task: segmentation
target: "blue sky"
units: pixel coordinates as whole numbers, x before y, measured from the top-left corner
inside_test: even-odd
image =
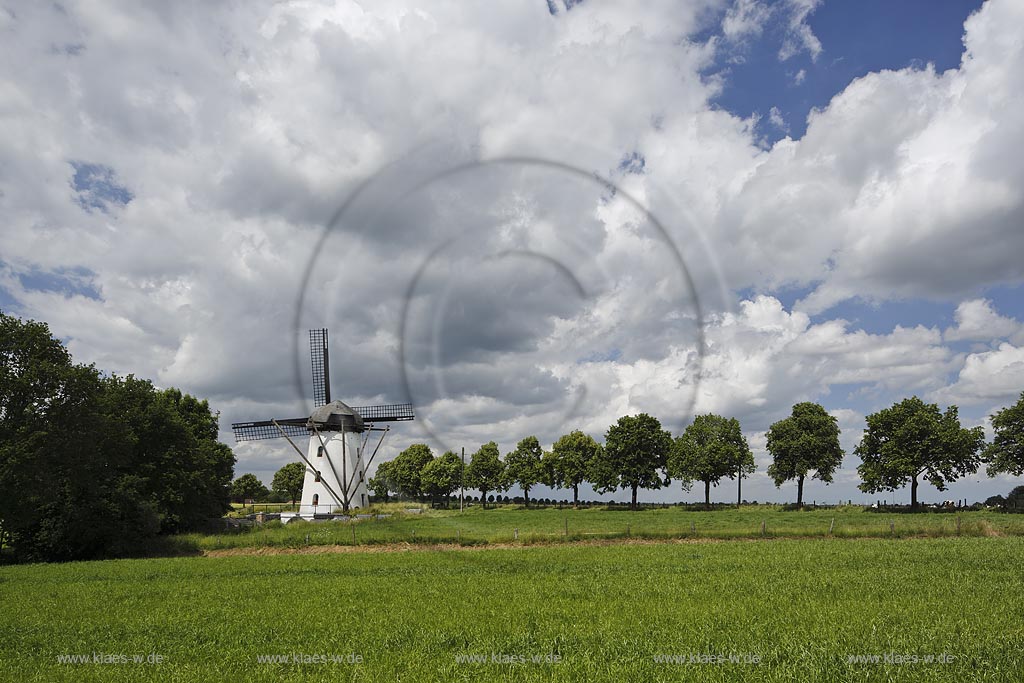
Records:
[[[978,0],[866,0],[854,2],[842,0],[821,3],[809,16],[806,22],[822,44],[822,50],[815,60],[805,51],[784,60],[778,59],[787,17],[780,14],[774,17],[759,37],[746,43],[738,53],[745,61],[735,64],[732,54],[722,54],[713,71],[724,70],[724,88],[714,103],[745,119],[755,113],[764,117],[758,130],[771,144],[788,133],[768,122],[768,113],[774,106],[780,111],[791,137],[799,139],[805,132],[807,114],[814,108],[824,108],[832,98],[853,80],[871,72],[932,64],[938,72],[958,66],[963,52],[962,36],[965,19],[983,4]],[[805,73],[801,82],[796,81],[799,72]]]

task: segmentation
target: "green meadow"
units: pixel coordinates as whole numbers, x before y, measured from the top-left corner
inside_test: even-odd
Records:
[[[273,522],[238,531],[215,534],[192,534],[172,539],[184,553],[239,548],[298,548],[314,545],[449,544],[476,545],[514,543],[531,544],[623,538],[678,539],[800,538],[927,537],[1024,535],[1024,515],[982,511],[902,513],[871,512],[857,506],[791,511],[775,506],[724,507],[709,511],[689,511],[681,507],[646,509],[635,512],[597,507],[579,510],[550,508],[528,509],[513,505],[485,510],[475,506],[465,510],[425,510],[418,514],[405,514],[401,505],[390,505],[383,509],[391,517],[343,521],[291,522],[283,525]]]
[[[291,681],[548,681],[1021,681],[1024,671],[1024,539],[1020,536],[943,538],[783,539],[594,544],[538,544],[521,547],[432,549],[410,546],[408,551],[189,557],[0,567],[0,681],[172,680]],[[534,533],[548,533],[563,517],[532,510]],[[489,526],[483,512],[475,533],[500,533]],[[806,513],[807,530],[826,518]],[[649,513],[623,514],[635,526]],[[649,515],[650,531],[657,530],[658,514]],[[465,514],[459,528],[472,529]]]

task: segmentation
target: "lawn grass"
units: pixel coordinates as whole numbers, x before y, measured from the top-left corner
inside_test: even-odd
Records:
[[[0,567],[0,680],[246,680],[430,681],[434,680],[743,681],[1020,681],[1024,667],[1024,538],[963,538],[934,539],[784,540],[596,546],[568,545],[472,550],[147,559]],[[60,664],[57,657],[65,655],[161,655],[161,664]],[[258,663],[258,655],[360,656],[362,663]],[[847,661],[850,655],[953,657],[947,663],[858,664]],[[721,655],[759,663],[660,663],[659,655],[705,658]],[[531,663],[530,657],[558,656],[558,663]],[[487,658],[487,663],[460,663],[459,656]]]
[[[186,535],[174,539],[183,549],[203,551],[252,547],[300,547],[312,545],[373,545],[399,543],[479,545],[516,542],[524,544],[551,543],[606,538],[772,538],[879,537],[1024,535],[1024,515],[977,511],[906,514],[870,512],[858,507],[789,511],[776,506],[752,506],[693,512],[677,507],[636,511],[595,508],[577,510],[548,508],[536,509],[509,506],[485,510],[475,506],[463,512],[456,510],[426,510],[418,514],[403,514],[400,507],[390,506],[388,518],[341,521],[271,523],[231,533]]]

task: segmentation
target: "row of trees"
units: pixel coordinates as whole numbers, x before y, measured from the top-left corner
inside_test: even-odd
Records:
[[[756,470],[752,454],[738,420],[712,414],[698,415],[679,437],[673,438],[652,415],[623,416],[606,431],[604,445],[578,430],[560,437],[549,452],[544,452],[535,436],[526,437],[502,459],[495,441],[480,446],[463,470],[461,457],[450,451],[435,459],[426,444],[414,444],[390,462],[383,463],[368,484],[379,499],[394,493],[413,498],[446,498],[460,487],[479,490],[484,501],[488,493],[505,491],[517,484],[522,490],[528,508],[530,489],[538,485],[572,490],[574,506],[579,502],[579,486],[587,481],[599,494],[628,489],[631,493],[631,507],[636,508],[638,489],[659,489],[677,479],[687,491],[697,482],[703,484],[705,503],[710,505],[710,489],[726,479],[748,476]],[[867,428],[854,453],[860,457],[861,491],[873,493],[911,486],[911,506],[918,506],[918,486],[924,480],[943,491],[950,482],[975,472],[987,462],[990,477],[999,473],[1024,474],[1024,392],[1016,405],[997,412],[992,418],[996,439],[986,447],[983,428],[963,428],[955,405],[942,412],[936,404],[928,404],[915,396],[867,416]],[[797,504],[802,506],[805,483],[810,478],[829,484],[844,458],[838,421],[817,403],[796,403],[789,416],[769,426],[765,446],[773,458],[767,472],[778,488],[790,480],[797,483]]]
[[[266,487],[261,480],[251,473],[243,474],[231,483],[230,496],[232,501],[242,503],[248,500],[259,502],[290,502],[294,505],[301,495],[305,474],[305,465],[300,462],[293,462],[283,466],[275,474],[270,488]]]
[[[104,375],[91,365],[74,364],[69,353],[42,322],[25,321],[0,313],[0,540],[22,560],[64,560],[125,555],[137,552],[147,539],[159,534],[192,530],[225,511],[235,458],[230,448],[218,442],[218,418],[206,403],[172,388],[159,391],[148,380]]]

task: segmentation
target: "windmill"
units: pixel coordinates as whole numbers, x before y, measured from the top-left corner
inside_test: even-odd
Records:
[[[377,423],[412,420],[414,416],[412,404],[397,404],[351,407],[338,400],[332,401],[329,371],[328,330],[309,330],[315,411],[307,418],[274,419],[265,421],[233,423],[232,428],[237,442],[278,438],[286,438],[306,465],[299,514],[307,517],[326,512],[330,513],[337,506],[347,513],[351,507],[367,507],[368,499],[365,474],[391,426],[377,427]],[[364,457],[372,432],[381,432],[380,438],[368,459]],[[293,442],[292,438],[310,438],[306,454]]]

